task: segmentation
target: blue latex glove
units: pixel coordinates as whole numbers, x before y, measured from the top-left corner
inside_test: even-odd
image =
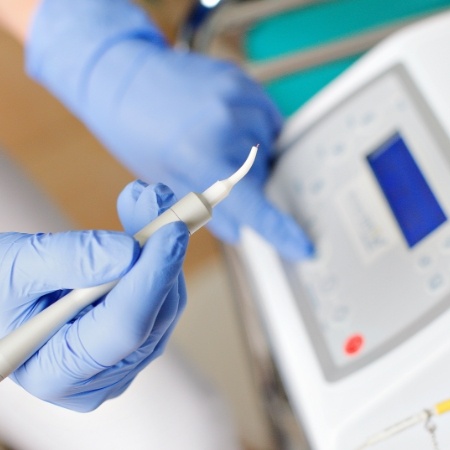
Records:
[[[187,228],[182,222],[166,225],[152,236],[141,251],[137,242],[126,233],[99,231],[87,231],[32,235],[17,233],[0,233],[0,338],[65,294],[67,289],[87,287],[104,283],[123,277],[113,290],[93,306],[87,308],[55,334],[39,351],[11,375],[12,379],[32,394],[46,401],[78,411],[90,411],[107,399],[121,394],[144,367],[161,353],[186,302],[185,286],[181,268],[188,240]],[[124,190],[119,199],[119,212],[128,233],[134,233],[174,201],[172,193],[165,186],[147,187],[137,182]]]
[[[203,56],[170,48],[157,28],[138,7],[127,0],[44,0],[38,10],[30,32],[27,47],[27,65],[30,75],[47,87],[87,124],[117,158],[142,179],[163,182],[171,187],[179,198],[190,191],[201,192],[214,182],[229,176],[242,164],[252,146],[260,143],[260,152],[250,173],[235,189],[228,200],[217,207],[209,227],[221,239],[232,243],[238,239],[240,225],[250,226],[275,245],[284,256],[290,259],[301,258],[311,253],[311,244],[291,217],[286,216],[273,207],[264,196],[263,187],[269,171],[272,147],[281,127],[281,118],[277,110],[258,84],[252,81],[235,65]]]

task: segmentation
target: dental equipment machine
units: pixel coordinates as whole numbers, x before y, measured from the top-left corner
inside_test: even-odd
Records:
[[[244,230],[241,244],[230,252],[235,274],[242,300],[257,318],[281,389],[278,400],[286,398],[304,438],[302,445],[281,447],[321,450],[352,450],[371,447],[381,450],[450,448],[450,415],[435,415],[437,428],[430,440],[431,428],[411,426],[399,433],[378,434],[407,417],[411,417],[450,396],[450,59],[450,14],[447,10],[408,25],[381,41],[300,108],[288,121],[279,142],[280,154],[268,185],[268,196],[283,210],[293,215],[314,241],[318,253],[314,260],[296,264],[284,262],[270,246],[250,230]],[[258,340],[256,353],[261,354],[261,344]]]
[[[109,292],[120,280],[118,280],[98,286],[73,290],[56,302],[0,340],[0,382],[24,363],[56,333],[62,326],[74,317],[83,309]],[[249,171],[253,164],[257,154],[258,146],[253,146],[244,164],[231,177],[216,182],[202,193],[189,193],[184,197],[133,236],[141,246],[159,229],[166,224],[177,221],[183,221],[191,234],[206,224],[212,217],[212,208],[226,198],[234,187]]]

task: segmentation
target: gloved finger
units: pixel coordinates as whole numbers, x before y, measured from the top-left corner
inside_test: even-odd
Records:
[[[231,201],[218,206],[216,209],[222,207],[224,214],[229,214],[241,223],[241,225],[246,225],[253,229],[275,247],[280,254],[285,258],[292,261],[305,259],[312,256],[314,249],[313,245],[308,237],[293,218],[275,208],[267,199],[261,189],[257,189],[252,181],[244,178],[231,195],[235,196]]]
[[[247,138],[251,139],[255,144],[258,143],[263,147],[270,149],[282,129],[283,119],[277,108],[258,85],[254,85],[249,89],[244,89],[229,108],[233,115],[236,128]]]
[[[141,360],[145,359],[148,355],[153,354],[155,348],[174,322],[183,309],[184,300],[181,296],[181,292],[178,285],[179,279],[177,279],[161,305],[159,310],[154,318],[151,328],[147,325],[146,328],[146,338],[139,341],[139,346],[133,349],[133,353],[128,350],[128,355],[124,358],[128,362],[136,362],[136,359]],[[144,332],[140,334],[144,337]]]
[[[124,358],[119,363],[99,371],[97,362],[92,361],[92,365],[84,364],[78,366],[79,370],[83,366],[86,371],[82,375],[85,379],[89,378],[89,385],[84,382],[77,383],[76,390],[76,395],[60,392],[57,404],[78,410],[93,410],[106,400],[116,397],[122,393],[129,385],[140,371],[162,354],[184,308],[186,304],[186,293],[184,279],[181,274],[171,290],[158,315],[155,327],[145,343],[132,353]],[[83,357],[83,361],[91,361],[91,356],[86,352]],[[83,347],[80,351],[86,351]]]
[[[121,277],[132,267],[140,252],[139,244],[132,238],[124,233],[105,231],[71,231],[62,233],[48,234],[22,235],[10,245],[8,250],[3,256],[2,265],[12,269],[4,280],[8,285],[1,288],[18,293],[17,297],[24,299],[33,298],[55,290],[78,288],[93,286],[111,281]]]
[[[183,311],[186,303],[186,295],[184,279],[180,276],[178,282],[179,296],[178,309],[174,319],[164,333],[156,335],[152,332],[152,336],[137,350],[125,358],[119,363],[100,372],[90,379],[89,388],[91,392],[78,394],[74,397],[64,400],[64,403],[70,402],[69,408],[74,409],[86,408],[87,403],[86,399],[89,398],[89,410],[94,409],[106,400],[120,395],[140,372],[163,353]],[[96,395],[91,395],[93,390]]]
[[[156,324],[150,335],[144,343],[140,347],[137,353],[139,353],[139,358],[142,359],[142,352],[148,355],[152,354],[152,360],[159,356],[164,348],[166,343],[169,339],[178,321],[186,306],[187,300],[186,284],[185,283],[184,277],[181,273],[178,278],[176,286],[177,292],[177,297],[178,301],[176,303],[167,301],[163,305],[156,321]],[[133,360],[131,354],[127,359],[127,361]]]
[[[155,336],[155,338],[150,338],[139,349],[128,356],[118,364],[103,371],[90,380],[100,386],[104,386],[106,380],[111,379],[110,384],[114,387],[113,392],[109,392],[107,397],[103,397],[100,402],[97,398],[96,403],[93,407],[95,407],[108,398],[111,398],[121,394],[136,376],[140,372],[163,353],[172,334],[178,322],[180,316],[185,306],[185,302],[181,299],[186,299],[185,284],[179,278],[179,294],[180,300],[176,316],[170,325],[162,335]],[[99,378],[100,383],[96,382]]]
[[[246,74],[240,67],[233,63],[215,60],[215,68],[222,80],[218,83],[221,94],[221,98],[231,106],[236,105],[250,105],[257,109],[264,112],[266,116],[265,123],[268,128],[272,128],[279,131],[283,120],[282,116],[279,110],[260,84]],[[246,116],[245,122],[249,121],[252,116]],[[189,59],[193,60],[191,52]]]
[[[117,203],[118,215],[125,230],[128,234],[133,235],[166,210],[171,207],[176,200],[174,194],[170,188],[160,183],[153,185],[149,185],[140,179],[128,184],[119,195]]]
[[[240,233],[239,229],[240,227],[239,222],[234,219],[227,210],[217,207],[214,210],[212,220],[207,224],[207,228],[217,237],[225,242],[232,244],[237,242],[239,238]]]
[[[109,372],[114,373],[114,378],[117,379],[133,378],[137,372],[141,370],[151,362],[162,354],[176,326],[181,315],[185,308],[187,296],[185,283],[183,275],[180,274],[176,283],[170,292],[159,313],[155,322],[155,326],[147,339],[139,348],[124,358],[120,363],[108,368],[102,372],[106,375]]]
[[[23,386],[26,382],[26,389],[36,395],[59,404],[69,401],[70,394],[76,392],[79,397],[84,391],[96,393],[91,400],[101,403],[105,399],[98,391],[110,389],[113,384],[113,391],[117,391],[117,384],[124,380],[134,378],[134,369],[146,361],[145,366],[161,354],[159,343],[169,335],[167,330],[173,330],[178,314],[183,308],[185,292],[179,289],[177,280],[163,300],[155,319],[153,329],[151,324],[137,324],[150,328],[146,342],[138,348],[129,349],[119,337],[124,337],[122,330],[123,323],[115,324],[116,328],[112,328],[110,323],[105,326],[101,319],[96,324],[96,329],[86,330],[86,319],[82,318],[71,326],[54,337],[16,373],[16,379],[20,381]],[[27,372],[31,373],[37,367],[47,367],[50,375],[58,366],[58,370],[66,374],[66,380],[60,386],[56,383],[47,391],[33,380],[26,376]],[[104,361],[100,362],[92,356],[92,343],[96,339],[96,348],[101,350]],[[113,360],[106,361],[106,351]],[[105,393],[106,398],[110,398],[110,393]],[[90,404],[89,409],[97,406]],[[154,352],[157,346],[159,351]],[[103,333],[98,333],[101,328]],[[89,384],[84,383],[89,379]],[[116,347],[119,342],[120,348]],[[123,322],[127,321],[126,317]]]
[[[106,297],[102,303],[87,313],[79,320],[78,335],[82,346],[96,363],[105,366],[110,366],[121,360],[135,350],[144,342],[155,327],[162,307],[168,301],[165,319],[170,323],[173,319],[173,311],[177,310],[180,295],[185,291],[179,291],[176,285],[182,266],[187,246],[189,234],[186,226],[181,222],[176,222],[165,226],[153,235],[146,244],[139,259],[132,269]],[[103,330],[101,340],[98,335],[98,329]]]

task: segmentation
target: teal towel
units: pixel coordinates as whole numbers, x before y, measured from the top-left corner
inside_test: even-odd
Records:
[[[295,10],[291,10],[265,19],[254,25],[245,36],[244,51],[247,61],[254,62],[266,61],[280,56],[312,49],[321,45],[334,42],[346,38],[396,22],[402,19],[409,19],[442,10],[450,6],[450,0],[333,0],[319,3]],[[286,116],[291,114],[356,60],[360,55],[328,63],[296,74],[292,74],[266,84],[267,90]]]

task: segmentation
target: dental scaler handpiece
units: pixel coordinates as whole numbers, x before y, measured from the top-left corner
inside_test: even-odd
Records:
[[[0,340],[0,382],[24,363],[56,333],[60,328],[74,317],[82,310],[109,292],[120,280],[115,281],[89,288],[75,289]],[[230,177],[224,180],[217,181],[202,193],[192,193],[188,194],[134,235],[136,239],[142,247],[150,236],[163,226],[169,223],[177,221],[183,221],[191,234],[207,223],[212,217],[212,208],[226,198],[233,188],[248,172],[252,166],[259,146],[253,146],[244,164]]]

